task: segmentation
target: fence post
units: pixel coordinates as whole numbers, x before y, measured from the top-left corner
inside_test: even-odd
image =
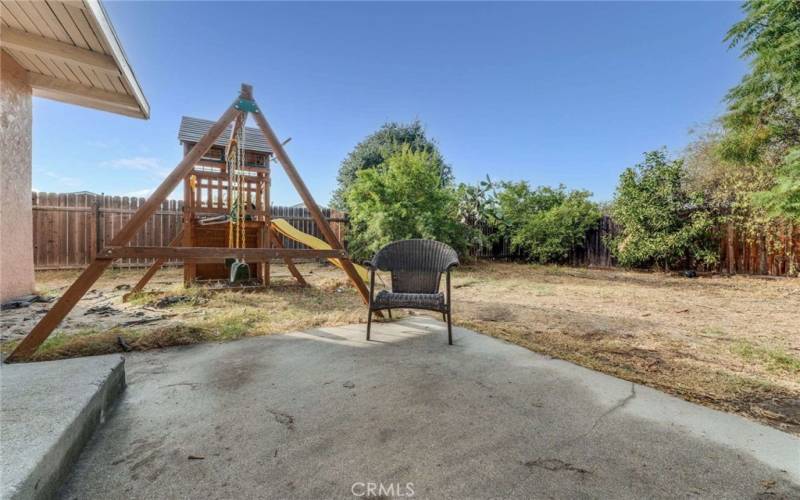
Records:
[[[94,197],[94,201],[91,206],[90,219],[90,242],[89,247],[90,257],[90,261],[94,260],[100,248],[100,227],[101,227],[99,219],[100,215],[100,203],[99,198],[96,194]]]

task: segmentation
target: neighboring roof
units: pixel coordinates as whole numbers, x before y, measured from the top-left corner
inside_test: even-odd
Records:
[[[304,202],[300,202],[290,206],[289,208],[306,208],[306,204]],[[326,210],[329,208],[322,205],[318,205],[318,209],[319,208],[322,210]]]
[[[19,1],[3,0],[0,4],[0,47],[28,71],[28,80],[36,96],[145,119],[150,115],[149,105],[130,66],[109,18],[99,0],[63,0]]]
[[[197,143],[207,132],[215,122],[208,120],[184,116],[181,120],[178,136],[179,142]],[[266,153],[271,153],[272,151],[268,146],[266,140],[258,128],[245,127],[244,134],[244,144],[245,150]],[[232,131],[233,123],[226,128],[213,145],[224,147],[227,145]]]

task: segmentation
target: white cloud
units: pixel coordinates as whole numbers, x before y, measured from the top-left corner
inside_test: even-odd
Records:
[[[73,177],[64,176],[56,172],[50,171],[48,170],[43,172],[43,174],[51,178],[55,179],[58,183],[64,187],[71,188],[75,188],[81,186],[81,180]]]
[[[147,197],[154,191],[153,187],[148,189],[142,189],[129,192],[124,194],[123,196],[134,197]]]
[[[158,177],[163,177],[169,174],[169,171],[163,167],[160,159],[153,157],[141,157],[121,158],[101,162],[101,166],[118,169],[138,171],[146,172]]]

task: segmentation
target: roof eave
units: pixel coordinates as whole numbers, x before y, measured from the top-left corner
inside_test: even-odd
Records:
[[[132,116],[144,119],[149,119],[150,115],[150,106],[127,59],[116,33],[103,6],[99,0],[82,0],[85,6],[95,19],[103,37],[111,50],[111,56],[117,64],[124,82],[129,89],[135,100],[138,105],[138,112],[126,113],[122,113]],[[107,111],[118,113],[121,111],[116,107],[110,106]],[[97,108],[104,109],[101,104],[95,104]]]

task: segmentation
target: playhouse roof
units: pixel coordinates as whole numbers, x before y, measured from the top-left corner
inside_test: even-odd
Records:
[[[183,116],[181,120],[178,136],[180,143],[197,143],[210,128],[214,123],[213,121],[191,117]],[[244,144],[245,150],[266,153],[271,153],[272,151],[267,144],[266,140],[259,129],[250,127],[245,127],[244,132]],[[224,147],[228,144],[229,139],[233,125],[231,123],[215,142],[214,145]]]
[[[28,71],[27,80],[36,96],[140,118],[148,118],[150,113],[149,105],[131,68],[109,18],[99,0],[51,0],[34,2],[2,0],[0,47]]]

